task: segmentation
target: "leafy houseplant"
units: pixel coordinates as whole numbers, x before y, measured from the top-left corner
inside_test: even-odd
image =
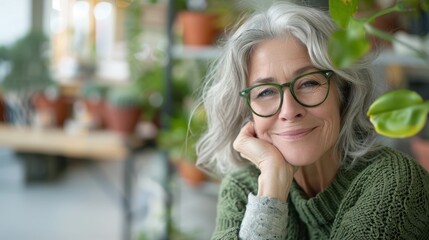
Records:
[[[48,44],[48,40],[44,33],[37,31],[31,31],[22,38],[18,40],[15,44],[8,48],[2,48],[2,56],[0,60],[7,61],[10,65],[10,70],[3,79],[1,86],[5,94],[5,100],[10,110],[8,119],[17,124],[30,124],[33,112],[32,98],[35,93],[42,93],[48,87],[56,87],[49,70],[49,55],[47,54]]]
[[[48,40],[44,33],[36,31],[32,31],[16,42],[11,48],[2,50],[6,51],[4,59],[10,62],[11,66],[10,72],[5,77],[2,83],[3,90],[21,93],[33,93],[39,91],[43,91],[45,88],[54,84],[49,68],[49,57],[47,54]]]
[[[92,101],[99,101],[103,99],[104,99],[105,96],[108,89],[107,86],[104,85],[99,83],[93,82],[88,82],[84,84],[80,90],[79,95],[81,97],[85,99],[88,99]]]
[[[399,1],[393,6],[388,8],[382,9],[369,18],[363,18],[359,19],[354,17],[359,5],[359,0],[343,1],[329,0],[331,16],[341,28],[340,30],[335,33],[331,39],[329,52],[335,64],[341,67],[347,67],[369,51],[369,43],[366,38],[366,34],[368,33],[387,41],[395,41],[399,43],[415,53],[419,57],[427,62],[429,67],[429,53],[423,49],[418,49],[404,41],[402,41],[388,33],[373,27],[368,23],[386,14],[394,12],[402,12],[408,9],[416,9],[427,12],[429,9],[429,1],[407,0]],[[382,135],[393,138],[405,138],[414,136],[420,132],[426,126],[428,111],[429,113],[429,100],[424,100],[416,91],[401,89],[394,91],[388,92],[377,99],[370,107],[367,113],[377,132]],[[429,171],[429,142],[419,137],[413,137],[410,142],[411,151],[416,159],[425,169]]]
[[[146,8],[150,7],[150,4],[158,4],[157,0],[146,1],[142,0],[135,0],[127,7],[126,18],[126,23],[124,27],[127,45],[127,59],[129,67],[131,84],[143,95],[142,100],[144,111],[141,117],[146,121],[151,121],[159,126],[159,113],[163,102],[164,80],[164,70],[165,68],[163,58],[164,54],[156,50],[160,47],[152,46],[164,42],[159,33],[152,29],[144,29],[142,26],[142,18]]]
[[[154,122],[159,128],[161,124],[159,118],[160,116],[160,112],[163,101],[164,81],[164,67],[161,65],[157,65],[147,69],[137,78],[133,85],[144,97],[142,100],[142,103],[144,111],[143,118],[144,120]]]
[[[139,93],[139,92],[129,86],[122,86],[118,87],[113,87],[107,91],[107,100],[110,105],[122,108],[129,108],[140,107],[142,103],[142,97]]]
[[[429,53],[422,49],[417,49],[406,42],[399,40],[390,34],[374,27],[370,23],[380,17],[393,12],[399,12],[410,11],[410,9],[420,9],[427,12],[429,8],[429,1],[421,1],[407,0],[399,1],[393,6],[379,10],[371,16],[366,18],[358,18],[354,16],[358,10],[359,4],[363,2],[358,0],[342,1],[330,0],[329,4],[331,16],[341,29],[334,33],[330,41],[329,49],[329,53],[335,65],[339,67],[346,67],[351,65],[355,61],[365,55],[370,49],[370,44],[367,38],[367,34],[373,35],[387,41],[396,41],[415,52],[418,56],[429,63]],[[418,133],[425,125],[429,108],[429,101],[424,101],[420,95],[413,91],[403,89],[390,92],[382,96],[374,102],[367,113],[377,132],[388,137],[399,138],[411,137]]]
[[[206,179],[206,175],[195,166],[196,161],[195,144],[205,128],[205,114],[202,108],[198,108],[197,112],[192,115],[192,119],[189,119],[190,113],[185,111],[177,115],[171,119],[171,125],[169,130],[165,129],[161,130],[158,136],[157,141],[160,148],[169,151],[171,157],[175,163],[180,174],[185,180],[187,183],[193,186],[198,186]]]

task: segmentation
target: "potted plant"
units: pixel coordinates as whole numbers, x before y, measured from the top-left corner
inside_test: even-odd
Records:
[[[200,46],[209,45],[213,44],[217,36],[218,30],[216,27],[216,15],[206,11],[207,3],[206,1],[186,1],[186,10],[179,11],[178,17],[179,23],[181,27],[183,44],[193,46]],[[190,4],[195,3],[197,4]]]
[[[158,3],[158,0],[145,1],[143,0],[136,0],[131,3],[126,12],[126,25],[124,26],[127,48],[127,59],[130,75],[129,79],[134,88],[142,94],[142,102],[144,110],[141,117],[144,121],[153,123],[158,129],[160,126],[160,113],[164,98],[164,86],[165,58],[164,45],[164,28],[160,29],[157,25],[146,28],[142,26],[153,13],[151,8],[156,8],[157,13],[166,8],[163,3]]]
[[[146,69],[136,80],[132,83],[136,90],[140,92],[143,97],[142,102],[144,111],[142,115],[143,120],[148,122],[152,122],[157,128],[161,128],[161,122],[160,118],[162,105],[164,101],[164,89],[165,85],[164,76],[164,66],[155,64]]]
[[[205,112],[201,106],[194,114],[192,112],[194,108],[193,93],[200,86],[202,79],[205,74],[207,63],[205,62],[187,59],[181,59],[175,61],[175,66],[173,70],[174,76],[172,83],[173,92],[171,97],[172,109],[170,116],[170,124],[165,128],[161,129],[157,141],[160,148],[168,151],[172,160],[183,179],[192,186],[199,186],[208,176],[195,166],[197,158],[195,151],[195,145],[197,140],[206,127],[205,116]]]
[[[140,120],[142,109],[142,95],[134,88],[130,85],[125,86],[113,87],[107,91],[105,110],[105,120],[108,128],[118,133],[128,135],[133,133],[135,128],[137,124]]]
[[[176,6],[179,12],[178,17],[179,26],[181,27],[183,44],[190,46],[205,46],[214,44],[214,43],[223,29],[231,23],[232,23],[242,9],[239,6],[235,1],[225,0],[182,0],[176,2]]]
[[[61,93],[60,87],[56,84],[53,84],[42,91],[34,93],[31,99],[32,103],[36,110],[35,114],[36,114],[33,124],[42,126],[43,127],[63,127],[66,121],[70,114],[73,101],[73,99]],[[45,114],[52,116],[51,123],[46,123],[40,122]]]
[[[330,40],[330,49],[328,49],[334,64],[340,67],[346,67],[348,66],[371,50],[371,45],[368,39],[368,34],[388,42],[392,42],[425,61],[429,64],[429,53],[426,49],[416,45],[411,41],[404,40],[397,35],[393,35],[370,24],[388,14],[400,12],[404,13],[411,12],[418,13],[422,15],[427,14],[429,9],[429,5],[423,1],[402,1],[396,2],[391,6],[387,6],[377,10],[372,16],[357,19],[355,14],[358,9],[358,4],[364,1],[353,1],[347,2],[330,0],[329,5],[330,13],[333,18],[341,29],[334,33]],[[425,139],[428,133],[427,126],[427,114],[429,110],[427,97],[423,98],[415,91],[400,89],[395,91],[389,91],[376,100],[371,106],[367,114],[378,133],[392,138],[404,138],[411,137],[410,142],[411,151],[419,163],[429,171],[429,144]],[[387,129],[382,126],[390,126]],[[424,126],[427,128],[421,131]],[[420,136],[414,136],[419,134],[420,131]]]
[[[94,128],[101,128],[105,127],[104,111],[105,105],[105,99],[107,90],[107,86],[101,84],[93,81],[91,81],[84,84],[80,90],[79,95],[81,99],[86,110],[89,114],[94,123]]]
[[[48,41],[44,33],[37,31],[31,31],[11,46],[2,50],[2,60],[10,63],[10,69],[3,79],[1,86],[4,93],[5,101],[8,106],[7,119],[16,124],[22,124],[27,125],[31,123],[33,113],[32,98],[37,93],[42,94],[47,87],[55,85],[49,69],[49,57],[47,53]]]
[[[189,119],[190,114],[185,111],[180,114],[178,114],[171,119],[170,129],[162,129],[159,134],[157,140],[159,147],[169,152],[170,156],[180,175],[185,181],[187,183],[192,186],[198,186],[204,182],[207,177],[205,173],[196,167],[196,161],[197,159],[195,151],[195,145],[197,140],[205,128],[205,114],[202,108],[199,108],[197,112],[193,115],[192,119]]]

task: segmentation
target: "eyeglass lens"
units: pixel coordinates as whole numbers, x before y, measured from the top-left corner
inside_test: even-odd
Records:
[[[290,83],[293,85],[289,88],[296,101],[300,104],[309,107],[318,105],[324,101],[328,93],[329,89],[327,77],[322,72],[302,76]],[[279,85],[277,84],[264,84],[253,88],[249,93],[249,100],[250,106],[255,113],[264,116],[273,115],[279,110],[282,104],[284,87],[286,89],[288,84]]]

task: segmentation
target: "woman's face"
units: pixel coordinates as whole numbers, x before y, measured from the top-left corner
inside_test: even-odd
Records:
[[[301,105],[295,101],[288,88],[284,88],[283,104],[278,113],[270,117],[261,117],[253,115],[257,137],[271,143],[278,148],[286,160],[294,166],[306,166],[315,163],[320,160],[338,156],[332,152],[339,134],[340,128],[340,106],[338,93],[335,86],[335,82],[331,76],[329,95],[326,100],[319,106],[309,108]],[[260,43],[254,50],[250,59],[249,66],[249,77],[247,81],[248,86],[252,86],[268,79],[274,83],[281,84],[289,82],[295,77],[307,73],[319,70],[312,65],[306,47],[293,37],[271,39]]]

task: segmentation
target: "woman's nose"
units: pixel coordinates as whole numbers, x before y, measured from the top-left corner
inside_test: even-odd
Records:
[[[283,120],[287,120],[289,121],[297,119],[295,118],[300,118],[304,116],[306,110],[305,107],[298,103],[288,89],[285,89],[283,93],[283,102],[278,115],[279,119]]]

